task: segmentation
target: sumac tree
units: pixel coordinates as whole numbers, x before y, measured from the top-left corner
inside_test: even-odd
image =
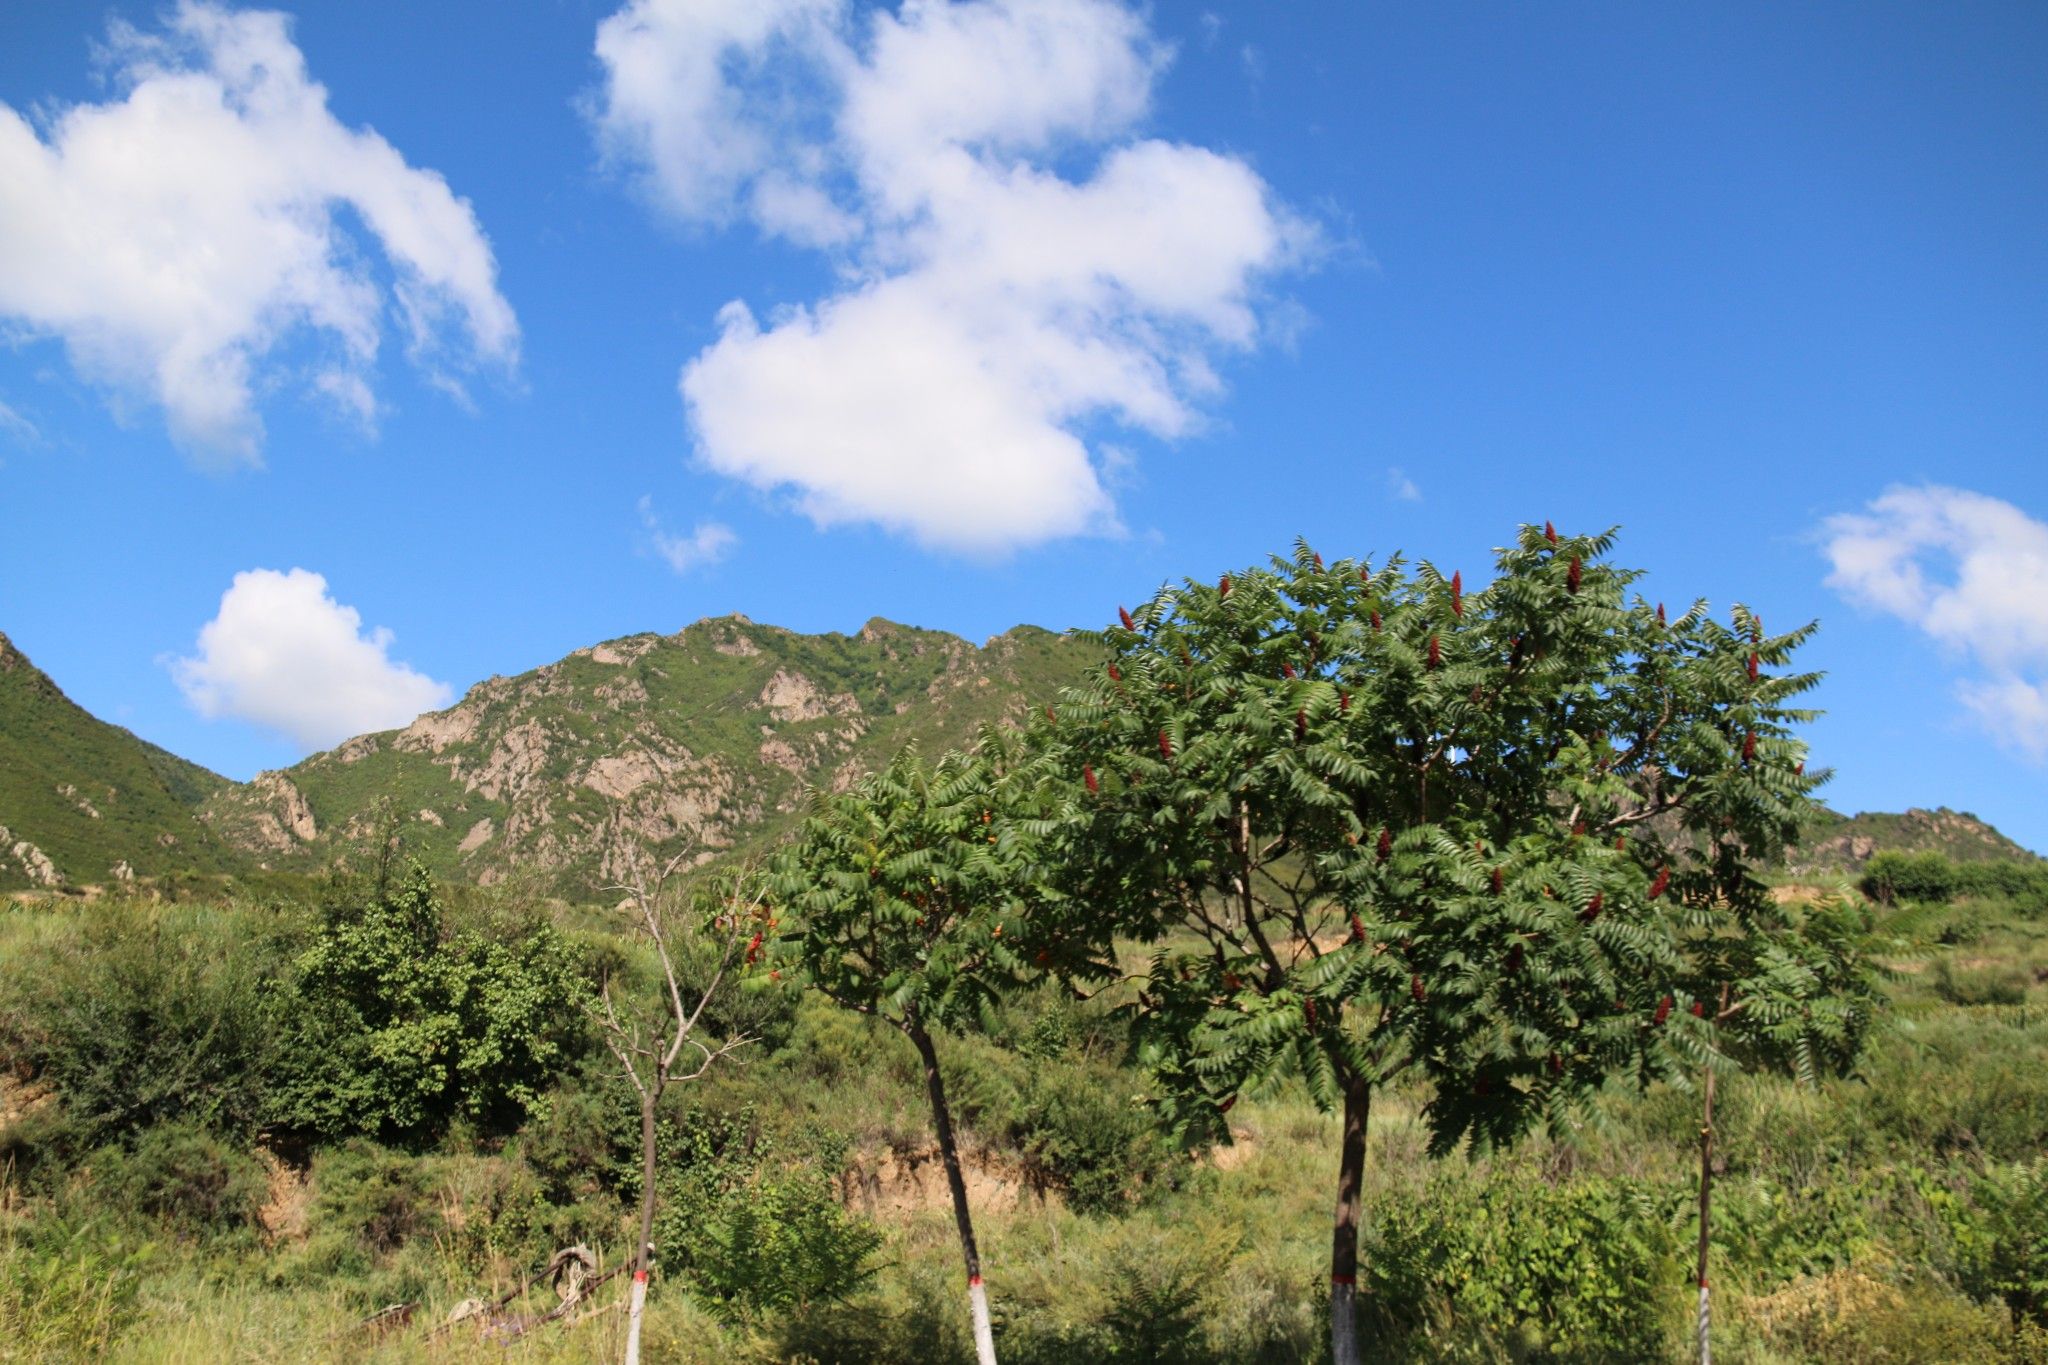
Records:
[[[1050,968],[1072,974],[1087,968],[1073,950],[1084,941],[1061,930],[1065,915],[1039,874],[1037,847],[1046,826],[1001,737],[989,731],[971,754],[950,753],[929,764],[912,748],[844,793],[819,792],[775,886],[799,924],[797,942],[809,982],[830,999],[899,1030],[918,1051],[953,1205],[968,1283],[977,1357],[986,1365],[996,1359],[982,1271],[934,1030],[981,1021],[1001,995]]]
[[[1305,545],[1265,566],[1166,589],[1096,638],[1108,659],[1034,726],[1033,747],[1065,791],[1067,843],[1051,861],[1068,896],[1099,908],[1098,930],[1152,943],[1139,1022],[1164,1105],[1181,1124],[1212,1127],[1241,1089],[1290,1068],[1342,1116],[1331,1261],[1332,1356],[1341,1365],[1358,1360],[1355,1293],[1361,1181],[1373,1091],[1403,1073],[1423,1072],[1435,1087],[1426,1115],[1435,1149],[1509,1141],[1535,1123],[1568,1121],[1612,1075],[1683,1079],[1709,1047],[1707,1022],[1666,1004],[1684,965],[1668,882],[1697,858],[1725,873],[1792,834],[1809,803],[1792,698],[1815,678],[1787,673],[1757,687],[1749,656],[1786,657],[1809,630],[1765,639],[1742,607],[1723,625],[1698,604],[1678,617],[1627,593],[1635,574],[1605,563],[1612,536],[1568,537],[1526,526],[1482,589],[1426,563],[1325,561]]]

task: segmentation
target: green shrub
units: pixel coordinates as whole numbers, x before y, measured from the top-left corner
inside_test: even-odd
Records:
[[[1966,1006],[1993,1005],[2016,1005],[2024,1003],[2030,976],[2022,969],[2009,965],[1959,969],[1946,956],[1935,962],[1931,978],[1936,994],[1949,1003]]]
[[[1574,1180],[1553,1184],[1525,1165],[1433,1173],[1422,1198],[1377,1198],[1367,1220],[1375,1235],[1364,1253],[1363,1313],[1390,1359],[1408,1359],[1437,1353],[1424,1343],[1449,1331],[1473,1348],[1483,1340],[1516,1357],[1651,1360],[1667,1354],[1666,1288],[1682,1281],[1674,1253],[1681,1239],[1669,1231],[1660,1199],[1611,1181]]]
[[[9,969],[0,1006],[0,1053],[55,1084],[66,1112],[87,1137],[105,1142],[161,1123],[190,1120],[226,1134],[250,1134],[263,1118],[276,1060],[277,1011],[271,987],[279,966],[276,944],[242,917],[221,912],[119,904],[83,909],[78,931],[35,943]]]
[[[330,1138],[360,1133],[414,1144],[430,1141],[460,1117],[488,1132],[509,1132],[534,1110],[583,1039],[584,1023],[575,1005],[579,986],[572,955],[563,939],[546,923],[532,925],[512,944],[471,932],[450,933],[428,872],[415,863],[401,886],[359,908],[334,909],[313,944],[296,961],[291,989],[291,1035],[281,1061],[275,1120],[286,1129]]]
[[[27,1360],[98,1360],[107,1358],[119,1337],[134,1325],[134,1309],[146,1274],[157,1257],[151,1244],[126,1240],[102,1221],[67,1224],[47,1219],[27,1230],[10,1219],[0,1224],[0,1358]]]
[[[266,1191],[266,1175],[260,1163],[248,1153],[234,1149],[194,1122],[175,1122],[145,1130],[130,1150],[106,1149],[92,1158],[103,1206],[138,1211],[188,1238],[252,1230]]]
[[[882,1242],[881,1234],[868,1220],[849,1214],[838,1201],[831,1178],[844,1163],[844,1147],[821,1135],[784,1144],[766,1139],[754,1125],[751,1111],[718,1117],[691,1110],[674,1122],[664,1122],[660,1155],[661,1192],[654,1238],[663,1269],[680,1277],[716,1314],[741,1321],[764,1312],[847,1298],[873,1279],[871,1258]]]
[[[1998,1297],[2007,1305],[2014,1319],[2048,1329],[2048,1158],[2030,1164],[1991,1168],[1977,1183],[1972,1193],[1977,1215],[1957,1231],[1963,1287],[1979,1297]]]

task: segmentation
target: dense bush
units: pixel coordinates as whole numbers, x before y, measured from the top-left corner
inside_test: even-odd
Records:
[[[1660,1305],[1671,1302],[1661,1289],[1681,1279],[1669,1217],[1674,1200],[1614,1181],[1577,1179],[1553,1184],[1525,1166],[1509,1164],[1474,1173],[1438,1173],[1421,1199],[1376,1200],[1370,1223],[1377,1233],[1365,1259],[1362,1311],[1389,1358],[1408,1359],[1440,1352],[1446,1331],[1467,1342],[1483,1339],[1520,1358],[1651,1360],[1665,1356],[1670,1326]]]
[[[267,1187],[264,1169],[247,1151],[228,1144],[198,1124],[190,1121],[159,1125],[142,1133],[131,1149],[109,1148],[92,1159],[97,1184],[108,1206],[146,1215],[182,1236],[193,1238],[252,1230]]]
[[[865,1286],[875,1274],[871,1259],[883,1239],[871,1222],[847,1212],[837,1199],[833,1179],[845,1160],[842,1146],[820,1133],[784,1145],[760,1132],[749,1111],[717,1116],[690,1109],[662,1126],[660,1161],[662,1188],[654,1238],[661,1267],[682,1279],[696,1295],[721,1316],[741,1321],[761,1312],[843,1299]]]
[[[1956,862],[1937,852],[1910,853],[1888,850],[1875,854],[1865,866],[1860,885],[1866,895],[1881,901],[1948,902],[1962,897],[1995,898],[2012,902],[2023,913],[2038,915],[2048,910],[2048,863],[2026,863],[2007,860]]]
[[[246,922],[229,925],[218,911],[119,904],[85,913],[75,929],[30,943],[8,970],[0,990],[0,1060],[55,1084],[66,1113],[90,1141],[118,1139],[166,1122],[193,1121],[225,1133],[249,1134],[262,1123],[270,1074],[277,1064],[277,1008],[270,989],[280,969],[278,945]]]
[[[576,1006],[580,986],[572,951],[548,923],[532,924],[512,944],[471,931],[451,932],[428,872],[415,863],[400,886],[361,905],[333,908],[311,946],[293,964],[291,1034],[282,1061],[273,1119],[287,1129],[329,1138],[358,1133],[414,1143],[432,1140],[459,1117],[488,1132],[509,1132],[534,1110],[583,1038],[583,1020]]]
[[[1964,1226],[1958,1236],[1963,1285],[1975,1295],[2003,1299],[2015,1319],[2048,1329],[2048,1158],[2030,1164],[1991,1169],[1977,1183],[1972,1198],[1979,1215]]]

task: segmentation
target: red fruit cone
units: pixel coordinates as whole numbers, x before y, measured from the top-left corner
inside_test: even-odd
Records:
[[[1665,1023],[1669,1016],[1674,1002],[1673,997],[1667,994],[1661,1000],[1654,1014],[1653,1025],[1660,1026]]]
[[[1370,613],[1370,621],[1373,629],[1376,633],[1382,629],[1382,618],[1380,613],[1376,609]]]
[[[1670,878],[1668,867],[1661,866],[1649,889],[1649,898],[1653,900],[1660,898],[1668,888]]]
[[[1804,777],[1805,761],[1801,760],[1796,767],[1796,775]]]
[[[1428,650],[1428,668],[1433,670],[1441,667],[1441,652],[1439,638],[1436,634],[1432,634],[1429,641]]]
[[[1419,973],[1411,974],[1411,998],[1418,1003],[1426,1001],[1427,992],[1422,978]]]
[[[745,960],[747,965],[753,965],[757,959],[763,938],[761,932],[757,932],[752,936],[746,951]]]
[[[1567,588],[1570,593],[1575,594],[1580,590],[1582,578],[1582,567],[1581,560],[1578,556],[1574,556],[1569,563],[1567,575]]]
[[[1491,891],[1496,895],[1502,894],[1504,887],[1503,869],[1499,867],[1493,867],[1491,874]]]
[[[1283,662],[1281,668],[1283,677],[1290,680],[1296,677],[1296,672],[1291,663]]]
[[[1128,631],[1135,629],[1135,622],[1127,609],[1120,604],[1118,610],[1121,623],[1124,629]]]
[[[1242,980],[1235,972],[1226,971],[1223,978],[1226,988],[1234,992],[1242,988]]]
[[[1580,913],[1580,917],[1583,922],[1589,925],[1595,921],[1601,913],[1604,902],[1604,893],[1596,892],[1588,904]]]
[[[1057,723],[1056,711],[1052,705],[1046,705],[1045,712],[1048,722]]]
[[[1303,1002],[1304,1015],[1309,1028],[1314,1029],[1317,1024],[1317,1009],[1315,1000],[1311,998],[1305,998]]]
[[[1452,596],[1451,606],[1454,616],[1462,617],[1462,578],[1461,571],[1455,572],[1450,584]]]
[[[1554,1075],[1561,1075],[1563,1068],[1563,1064],[1559,1055],[1554,1052],[1549,1055],[1548,1062],[1550,1071]]]
[[[1657,607],[1656,612],[1656,617],[1659,627],[1663,627],[1667,625],[1665,606],[1660,602]]]
[[[1317,571],[1322,571],[1324,567],[1323,560],[1320,553],[1312,552],[1312,557],[1314,566]]]
[[[1544,528],[1544,532],[1547,542],[1554,547],[1558,542],[1558,537],[1553,524],[1547,519]]]
[[[1084,780],[1086,788],[1091,794],[1099,791],[1099,784],[1096,774],[1091,765],[1084,765]]]
[[[1753,731],[1746,734],[1742,752],[1742,759],[1745,764],[1753,762],[1756,752],[1756,737]]]
[[[1703,1002],[1696,1000],[1690,1005],[1690,1011],[1693,1016],[1697,1018],[1703,1018],[1705,1013]]]
[[[1173,757],[1173,748],[1171,738],[1167,730],[1162,728],[1158,735],[1158,745],[1163,760],[1171,761]]]
[[[1219,596],[1224,597],[1228,596],[1232,587],[1232,581],[1230,575],[1226,574],[1221,577],[1219,584]]]
[[[1354,911],[1349,914],[1352,942],[1363,942],[1365,938],[1365,930],[1361,919],[1357,913]]]
[[[1377,845],[1377,861],[1383,864],[1390,858],[1392,850],[1392,841],[1390,830],[1383,826],[1380,832]]]
[[[1304,706],[1298,710],[1295,720],[1295,732],[1297,743],[1305,740],[1308,724],[1308,715]]]
[[[1759,675],[1760,656],[1753,651],[1748,657],[1747,670],[1748,679],[1753,682],[1757,680]]]
[[[1340,714],[1348,714],[1350,702],[1350,696],[1348,692],[1340,692]]]

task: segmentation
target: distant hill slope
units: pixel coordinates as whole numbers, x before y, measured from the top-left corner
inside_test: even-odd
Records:
[[[129,875],[230,871],[241,862],[197,817],[201,803],[234,787],[228,780],[151,745],[126,730],[96,719],[69,699],[4,636],[0,634],[0,890],[115,881]]]
[[[222,788],[206,799],[201,816],[224,840],[271,868],[310,868],[375,840],[382,821],[393,818],[405,842],[442,875],[488,884],[530,870],[550,889],[586,895],[622,877],[633,845],[722,853],[763,847],[797,819],[803,786],[842,784],[914,739],[930,750],[966,742],[983,722],[1018,718],[1080,675],[1093,653],[1052,632],[1021,626],[978,648],[953,635],[873,620],[856,635],[804,635],[733,616],[702,621],[675,635],[638,634],[590,647],[530,673],[482,682],[451,709],[423,716],[403,730],[363,736],[241,787]]]
[[[1798,873],[1856,872],[1878,851],[1938,852],[1957,862],[2007,861],[2040,862],[2040,856],[2010,840],[1997,829],[1969,813],[1943,808],[1934,810],[1910,809],[1902,814],[1867,812],[1848,817],[1831,811],[1815,824],[1788,861],[1788,870]]]

